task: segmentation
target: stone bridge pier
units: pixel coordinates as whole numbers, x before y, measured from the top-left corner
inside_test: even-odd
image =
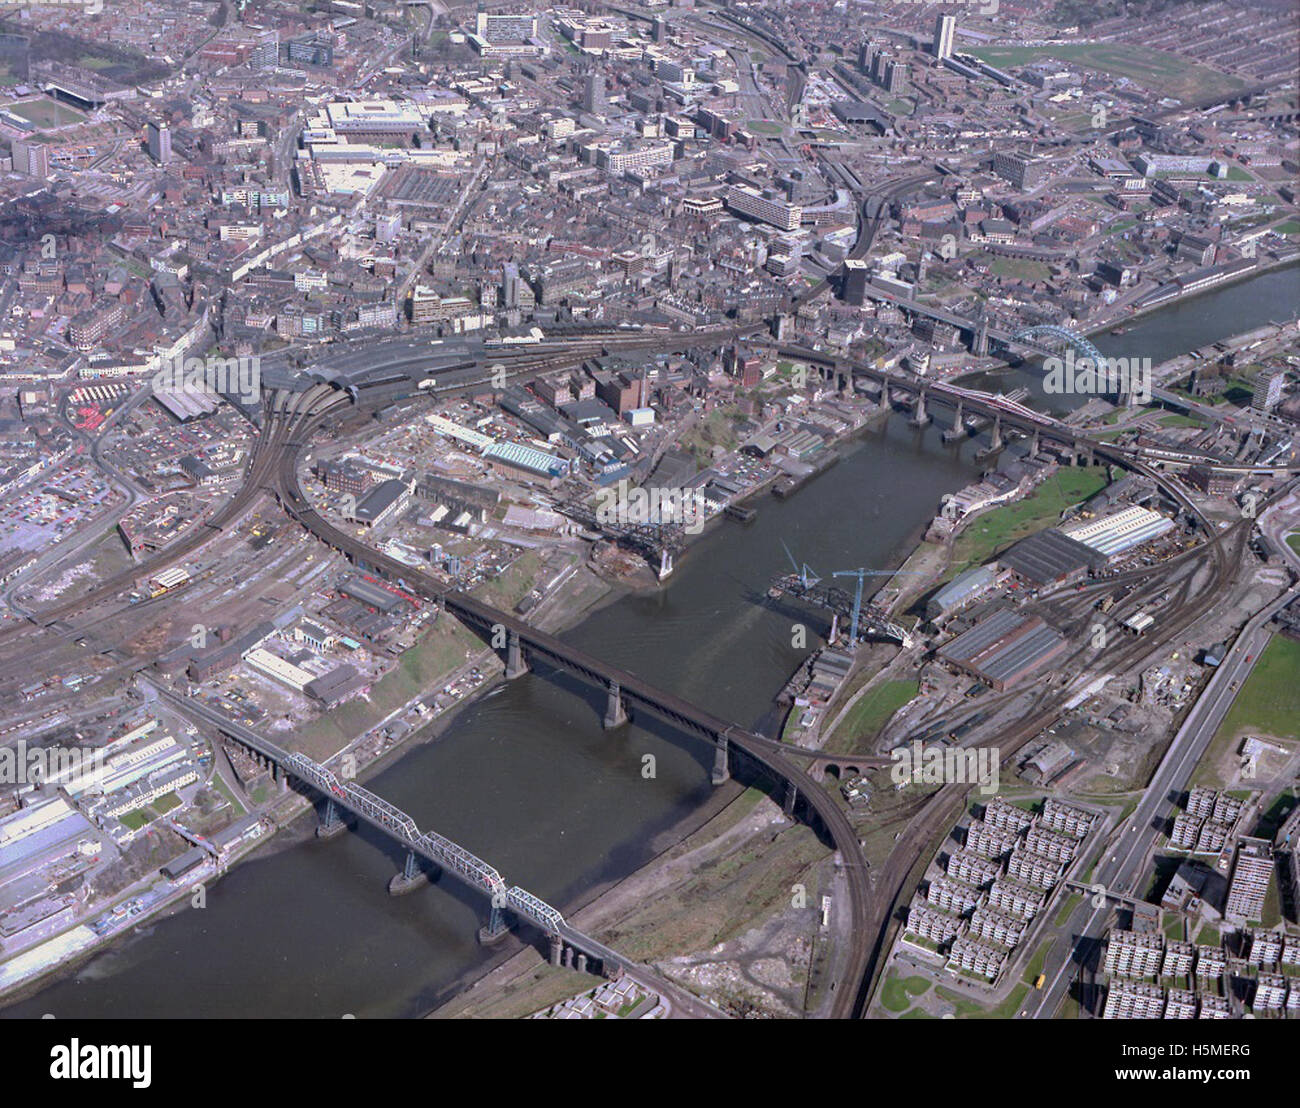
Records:
[[[711,775],[711,783],[715,786],[719,786],[725,783],[730,779],[729,765],[729,754],[728,741],[725,736],[719,736],[715,743],[715,752],[714,763]]]
[[[549,938],[549,964],[554,967],[563,967],[575,970],[580,973],[588,973],[589,960],[596,962],[596,971],[602,976],[610,976],[605,971],[603,963],[598,959],[590,959],[586,953],[565,942],[558,934],[551,934]]]
[[[528,672],[529,668],[528,662],[524,656],[518,632],[512,630],[508,632],[505,674],[505,679],[512,680]]]
[[[628,722],[628,715],[619,683],[611,680],[608,685],[607,705],[603,721],[603,725],[606,730],[615,729]]]

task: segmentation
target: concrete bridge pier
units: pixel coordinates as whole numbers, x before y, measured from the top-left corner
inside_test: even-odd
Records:
[[[588,959],[585,953],[579,952],[576,957],[576,970],[580,973],[586,973]]]
[[[968,433],[964,423],[964,403],[963,398],[959,397],[956,404],[953,423],[952,427],[943,433],[942,439],[946,444],[966,438]]]
[[[603,721],[603,725],[606,730],[611,730],[619,727],[628,722],[628,717],[625,705],[621,695],[621,689],[619,683],[612,680],[608,686],[608,692],[607,705]]]
[[[347,828],[345,822],[340,816],[338,807],[333,799],[327,799],[324,807],[320,814],[320,819],[315,833],[318,838],[325,840],[330,840],[345,832]]]
[[[995,417],[989,450],[992,452],[1001,450],[1004,445],[1002,437],[1002,417],[1000,411]]]
[[[414,851],[410,849],[407,853],[402,873],[393,876],[388,885],[388,893],[393,896],[401,896],[429,883],[431,875],[421,867],[420,860]]]
[[[279,793],[284,795],[288,790],[288,786],[289,775],[283,766],[276,763],[273,767],[272,775],[277,787]]]
[[[1032,434],[1029,454],[1032,456],[1038,454],[1040,447],[1040,433],[1038,429],[1035,429]]]
[[[493,945],[503,939],[510,930],[509,925],[502,910],[495,903],[491,906],[488,922],[478,930],[477,935],[478,942],[482,945]]]
[[[725,736],[719,736],[715,744],[715,757],[711,777],[712,786],[719,786],[725,783],[730,779],[728,742]]]
[[[549,964],[554,967],[559,967],[561,963],[564,944],[559,935],[551,935],[549,938]]]
[[[927,392],[922,388],[918,393],[913,417],[909,422],[912,426],[919,427],[924,427],[931,421],[926,408]]]
[[[798,790],[796,785],[792,782],[787,782],[783,804],[783,812],[788,817],[793,818],[794,811],[798,796]]]
[[[526,658],[524,658],[518,632],[512,630],[508,633],[507,646],[507,655],[505,673],[506,679],[512,680],[528,672],[529,668]]]
[[[563,963],[565,968],[572,969],[573,967],[574,955],[574,948],[570,946],[565,946],[564,949]]]
[[[660,564],[658,570],[658,578],[661,582],[673,573],[673,563],[672,554],[665,546],[660,553]]]

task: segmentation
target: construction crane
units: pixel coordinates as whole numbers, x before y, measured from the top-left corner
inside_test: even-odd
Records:
[[[850,570],[834,571],[832,577],[856,577],[857,583],[851,617],[850,638],[851,643],[857,643],[859,621],[861,610],[864,579],[869,576],[882,576],[891,577],[897,574],[917,575],[912,571],[873,570],[862,567]]]
[[[781,543],[800,581],[805,589],[813,588],[820,582],[820,578],[807,563],[799,563],[782,539]]]
[[[910,637],[904,628],[868,604],[865,609],[862,602],[862,579],[868,576],[893,576],[895,571],[863,569],[839,572],[835,576],[859,576],[856,598],[831,583],[823,583],[821,576],[806,563],[799,562],[786,544],[781,542],[794,571],[773,578],[767,595],[771,599],[787,596],[828,610],[832,616],[830,639],[836,639],[836,629],[841,618],[850,618],[852,626],[851,642],[856,642],[859,628],[865,626],[872,634],[898,641],[906,648],[910,643]],[[897,571],[904,574],[912,571]]]

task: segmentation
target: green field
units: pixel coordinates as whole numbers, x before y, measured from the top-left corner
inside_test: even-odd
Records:
[[[1242,686],[1216,736],[1215,745],[1222,739],[1229,742],[1233,734],[1244,729],[1252,729],[1277,738],[1300,741],[1300,643],[1279,635],[1273,637],[1259,658],[1250,676]]]
[[[1288,536],[1286,540],[1289,546],[1298,553],[1300,553],[1300,532],[1296,532]]]
[[[911,1006],[913,999],[922,995],[930,988],[930,983],[920,976],[912,976],[900,980],[892,969],[881,986],[881,1003],[887,1010],[897,1013],[906,1012]]]
[[[971,53],[999,68],[1017,67],[1045,57],[1050,57],[1118,77],[1126,77],[1162,94],[1188,100],[1230,92],[1242,87],[1244,82],[1173,54],[1123,43],[1075,43],[1017,47],[986,47],[971,49]]]
[[[40,127],[50,127],[85,121],[85,116],[66,106],[46,98],[14,103],[9,108],[14,114],[35,124]]]
[[[989,267],[996,276],[1014,278],[1032,282],[1047,281],[1052,274],[1047,264],[1032,259],[996,258]]]
[[[945,581],[972,566],[981,565],[1017,540],[1054,523],[1065,509],[1094,495],[1109,483],[1105,467],[1070,467],[1061,469],[1023,500],[994,509],[972,521],[954,540],[952,562],[945,576]]]
[[[780,123],[774,121],[760,120],[749,120],[747,123],[747,129],[756,134],[765,135],[778,136],[782,133],[784,129]]]
[[[941,987],[937,989],[938,995],[949,1002],[956,1008],[956,1019],[1011,1019],[1015,1017],[1030,988],[1025,984],[1017,984],[1005,1000],[995,1008],[989,1009],[972,1000],[965,998],[950,990]]]
[[[864,739],[873,738],[893,713],[914,698],[920,690],[917,680],[891,680],[863,694],[845,714],[828,741],[828,748],[835,751],[862,749]]]
[[[1205,427],[1204,421],[1196,417],[1175,413],[1161,417],[1159,421],[1161,426],[1178,428],[1195,427]]]

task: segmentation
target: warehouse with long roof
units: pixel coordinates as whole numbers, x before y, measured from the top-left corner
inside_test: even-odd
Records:
[[[1012,546],[998,558],[999,563],[1015,573],[1028,584],[1034,587],[1056,584],[1066,584],[1085,578],[1089,573],[1105,568],[1107,557],[1089,546],[1055,529],[1048,529],[1031,535]]]
[[[1076,521],[1062,526],[1060,532],[1111,559],[1164,535],[1175,526],[1173,520],[1154,511],[1138,506],[1130,506],[1120,511],[1100,518]]]
[[[982,619],[973,627],[939,649],[938,656],[960,669],[977,677],[998,691],[1011,687],[1041,669],[1067,649],[1068,643],[1062,634],[1038,617],[1025,615],[1010,608],[1003,608]]]

